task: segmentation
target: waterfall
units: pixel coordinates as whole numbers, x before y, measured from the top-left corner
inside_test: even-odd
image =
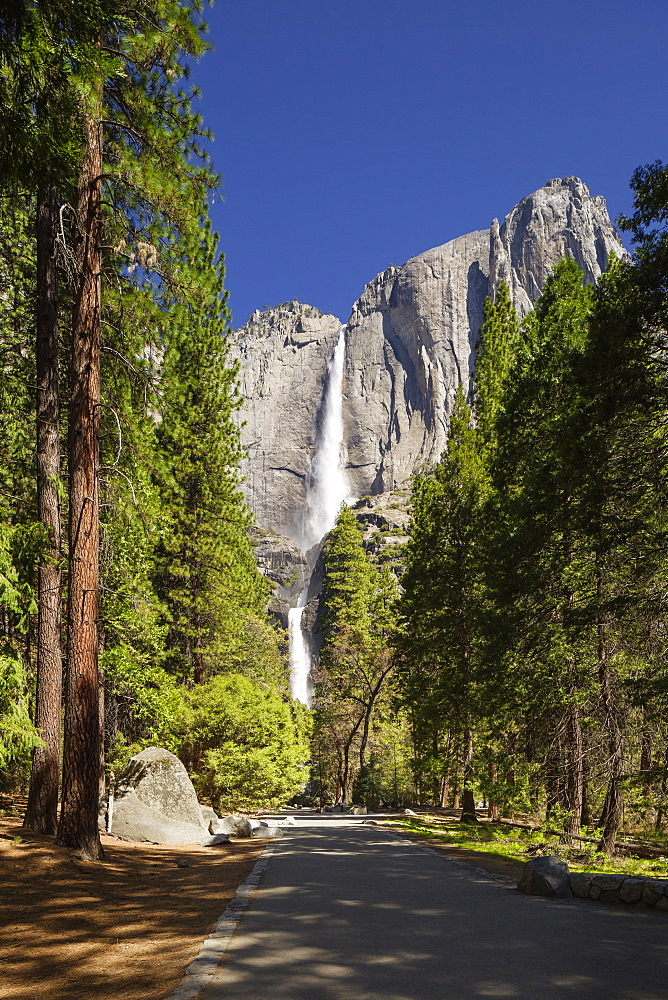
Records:
[[[299,545],[304,552],[319,544],[333,526],[342,504],[350,499],[346,468],[346,454],[343,441],[344,437],[342,389],[345,351],[345,337],[346,327],[342,325],[333,355],[329,361],[324,396],[321,408],[315,447],[306,493],[306,509]],[[292,696],[309,705],[311,697],[310,680],[311,661],[307,638],[301,625],[303,609],[306,603],[308,587],[300,595],[297,606],[288,612],[290,649],[290,688]]]
[[[324,536],[333,526],[341,506],[349,497],[349,489],[346,472],[346,456],[343,442],[344,434],[342,388],[345,351],[345,326],[342,326],[336,346],[328,365],[327,380],[316,444],[307,489],[307,516],[303,534],[303,549],[307,550],[321,541]]]
[[[290,690],[292,697],[309,706],[311,701],[310,677],[311,661],[307,638],[301,626],[301,620],[307,597],[308,586],[300,593],[296,607],[292,608],[288,611],[289,641],[290,669]]]

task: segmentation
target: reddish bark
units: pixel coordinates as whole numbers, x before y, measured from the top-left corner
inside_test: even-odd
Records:
[[[58,203],[52,188],[44,186],[38,194],[36,233],[37,275],[36,339],[37,391],[36,409],[37,497],[39,520],[49,533],[49,543],[38,569],[37,678],[35,709],[35,723],[45,744],[34,751],[30,786],[24,827],[46,834],[56,834],[59,786],[62,684],[61,618],[62,614],[60,552],[61,544],[61,522],[58,486],[60,473],[58,356],[57,277],[55,248],[58,219]]]
[[[69,470],[70,484],[68,637],[68,659],[64,748],[62,806],[58,837],[59,843],[78,849],[87,859],[102,857],[98,826],[100,739],[98,659],[99,551],[99,498],[98,491],[100,368],[100,302],[101,146],[101,127],[99,121],[89,116],[86,123],[86,148],[79,187],[77,210],[77,259],[79,280],[74,305],[70,378]]]

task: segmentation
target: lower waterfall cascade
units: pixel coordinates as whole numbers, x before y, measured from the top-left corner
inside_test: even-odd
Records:
[[[307,636],[301,626],[301,620],[307,597],[308,589],[306,586],[301,592],[296,606],[288,611],[289,641],[290,671],[290,691],[293,698],[308,706],[310,705],[312,696],[312,688],[310,680],[311,659]]]

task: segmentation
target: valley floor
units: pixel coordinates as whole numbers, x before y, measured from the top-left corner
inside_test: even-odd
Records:
[[[71,850],[54,846],[53,838],[35,835],[21,828],[19,819],[5,818],[0,821],[0,996],[6,1000],[162,1000],[180,981],[186,967],[198,951],[202,941],[262,852],[263,841],[237,842],[217,851],[193,845],[178,848],[122,842],[110,837],[102,837],[107,860],[101,863],[82,862]]]

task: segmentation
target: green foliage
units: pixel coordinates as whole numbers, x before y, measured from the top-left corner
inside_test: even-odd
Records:
[[[500,410],[503,406],[508,387],[508,378],[515,359],[519,343],[519,324],[507,285],[501,281],[494,302],[488,298],[485,303],[484,318],[480,333],[476,361],[476,387],[475,410],[477,422],[484,440],[492,447]]]
[[[480,623],[483,606],[480,545],[484,502],[489,488],[487,472],[477,430],[471,424],[471,416],[460,385],[451,417],[447,450],[432,472],[414,478],[411,536],[405,554],[406,570],[402,578],[403,592],[399,602],[400,627],[395,640],[399,660],[398,694],[413,724],[415,783],[430,798],[440,800],[442,782],[463,765],[467,783],[471,779],[470,738],[472,721],[479,712]]]
[[[283,804],[304,786],[308,776],[307,764],[309,756],[309,714],[295,703],[289,703],[274,691],[263,689],[249,678],[236,674],[212,677],[206,684],[194,688],[186,695],[184,716],[174,729],[180,743],[179,754],[193,770],[193,779],[200,794],[210,800],[215,808],[221,810],[249,810],[275,808]]]
[[[332,785],[331,798],[348,802],[356,773],[366,773],[377,765],[367,760],[367,751],[377,758],[377,741],[387,699],[387,682],[394,668],[388,639],[395,626],[396,580],[388,566],[375,565],[364,548],[361,528],[352,509],[343,506],[323,548],[325,575],[323,585],[324,609],[321,626],[323,639],[316,686],[314,754],[318,762],[318,780],[322,793]],[[365,784],[372,801],[380,794],[378,781]],[[358,780],[358,794],[362,792]]]
[[[323,551],[325,570],[323,593],[325,608],[322,625],[324,635],[323,642],[325,649],[334,642],[336,636],[345,628],[354,629],[363,645],[371,641],[372,621],[372,595],[374,583],[373,569],[362,543],[362,530],[353,511],[344,504],[339,513],[335,525],[327,537]]]
[[[17,784],[24,787],[29,773],[32,748],[41,744],[40,738],[31,721],[28,708],[28,687],[26,674],[18,644],[6,635],[0,649],[0,787],[4,790],[12,790]],[[25,633],[27,621],[25,614],[27,601],[30,602],[28,610],[32,610],[32,597],[29,590],[26,596],[26,585],[22,584],[12,556],[12,544],[16,532],[0,520],[0,605],[6,613],[13,612],[19,617],[16,632],[20,635]]]
[[[41,745],[40,737],[30,718],[28,705],[26,677],[21,661],[13,656],[0,654],[0,789],[5,791],[14,789],[17,785],[25,787],[30,772],[31,752],[34,747]]]
[[[242,453],[234,415],[239,405],[236,367],[228,361],[228,315],[222,291],[222,265],[216,260],[216,243],[203,221],[197,235],[182,248],[181,285],[188,288],[186,299],[173,299],[164,317],[161,416],[157,434],[159,452],[158,481],[167,521],[162,537],[156,581],[170,616],[169,642],[172,671],[201,680],[206,672],[237,668],[252,659],[254,647],[265,656],[268,645],[277,659],[276,643],[265,630],[248,624],[263,619],[267,593],[266,583],[257,570],[248,533],[251,518],[239,488],[238,463]]]
[[[219,671],[241,671],[266,686],[285,692],[287,679],[277,631],[267,620],[265,582],[256,570],[248,538],[250,516],[240,492],[237,369],[228,356],[228,321],[223,267],[207,217],[208,192],[218,184],[200,142],[209,135],[191,102],[196,93],[188,84],[188,62],[207,50],[199,0],[96,0],[92,3],[52,0],[36,5],[20,1],[0,9],[0,173],[6,190],[0,227],[0,450],[0,526],[6,558],[0,558],[0,598],[12,662],[26,662],[25,671],[8,685],[17,710],[25,704],[34,666],[34,573],[45,539],[34,523],[34,211],[31,200],[52,188],[60,205],[73,204],[86,117],[99,114],[99,93],[103,102],[103,316],[100,491],[101,505],[101,663],[105,673],[106,737],[109,765],[117,771],[132,753],[153,742],[170,743],[176,720],[183,715],[183,681]],[[77,264],[72,250],[77,235],[72,213],[64,207],[59,228],[60,322],[65,344]]]

